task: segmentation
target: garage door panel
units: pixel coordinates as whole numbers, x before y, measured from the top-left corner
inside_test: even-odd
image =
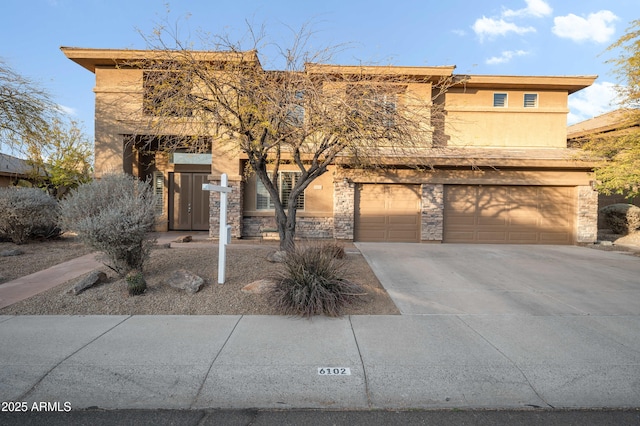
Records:
[[[382,241],[405,242],[420,242],[420,228],[421,224],[420,207],[421,190],[419,185],[373,184],[362,184],[357,187],[356,194],[355,240],[360,241]]]
[[[418,222],[418,217],[415,214],[411,215],[394,215],[388,217],[388,223],[391,225],[407,225],[411,227],[415,227]]]
[[[535,244],[537,240],[538,236],[536,232],[509,232],[509,242],[521,242]]]
[[[504,186],[449,185],[445,187],[444,230],[444,242],[510,243],[535,244],[573,244],[574,207],[576,202],[574,187]]]
[[[366,215],[368,216],[361,216],[360,221],[361,224],[366,225],[375,225],[384,226],[386,223],[386,217],[384,216],[372,216]]]
[[[494,216],[490,215],[483,215],[478,218],[477,223],[478,225],[495,226],[505,226],[508,219],[502,212]]]

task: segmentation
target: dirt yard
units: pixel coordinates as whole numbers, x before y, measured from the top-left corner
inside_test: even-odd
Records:
[[[45,315],[65,314],[82,315],[107,314],[144,315],[149,314],[168,315],[274,315],[278,314],[268,303],[265,295],[244,293],[240,290],[246,285],[256,280],[272,276],[282,266],[265,260],[267,256],[276,246],[244,243],[234,243],[227,247],[226,283],[222,285],[217,284],[217,244],[212,242],[197,241],[172,248],[156,248],[144,272],[149,288],[142,296],[128,296],[125,282],[104,266],[99,269],[108,274],[109,280],[76,296],[67,292],[77,280],[73,280],[23,301],[0,310],[0,315],[28,314]],[[89,252],[85,247],[72,236],[66,236],[58,240],[16,246],[10,243],[0,243],[0,251],[17,248],[25,252],[20,256],[0,257],[0,283],[26,275]],[[361,304],[346,308],[345,314],[364,315],[399,314],[398,310],[357,249],[347,247],[346,270],[350,278],[364,287],[366,293]],[[203,278],[206,284],[197,294],[189,294],[171,287],[165,282],[168,275],[176,269],[185,269]]]

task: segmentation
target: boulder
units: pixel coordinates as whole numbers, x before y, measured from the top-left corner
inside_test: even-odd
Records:
[[[243,287],[241,290],[243,293],[258,294],[263,294],[268,292],[275,284],[274,280],[266,279],[262,279],[253,282]]]
[[[75,285],[70,288],[68,292],[77,295],[89,288],[103,282],[107,279],[107,275],[102,271],[94,270],[86,276],[78,281]]]
[[[204,280],[200,277],[184,269],[180,269],[173,272],[169,277],[167,281],[167,284],[172,287],[177,289],[186,291],[189,293],[194,294],[198,292],[204,285]]]
[[[8,249],[0,252],[0,257],[5,257],[16,256],[24,254],[24,251],[23,251],[19,249]]]
[[[267,259],[269,262],[276,263],[282,263],[286,260],[287,254],[287,252],[282,250],[278,250],[278,251],[271,252],[268,256],[267,254]]]

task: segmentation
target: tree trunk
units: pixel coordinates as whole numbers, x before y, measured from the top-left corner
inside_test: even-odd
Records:
[[[283,221],[278,220],[278,228],[280,240],[280,250],[285,251],[291,251],[295,249],[296,218],[296,212],[295,208],[288,208],[288,215],[284,215]]]

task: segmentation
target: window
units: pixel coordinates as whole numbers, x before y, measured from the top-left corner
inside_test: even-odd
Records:
[[[153,183],[154,193],[156,197],[156,204],[155,208],[158,215],[162,215],[163,213],[164,201],[163,203],[164,183],[164,176],[162,172],[157,171],[153,173]]]
[[[524,94],[524,107],[527,108],[536,108],[538,105],[538,98],[537,94]]]
[[[301,127],[304,123],[304,116],[305,110],[302,104],[304,96],[304,91],[296,91],[294,94],[294,98],[291,103],[287,106],[287,113],[286,120],[289,125],[296,127]]]
[[[402,93],[406,90],[406,86],[402,85],[377,86],[373,85],[352,85],[347,89],[350,97],[354,100],[353,107],[352,116],[365,121],[369,124],[380,125],[387,128],[391,128],[396,125],[397,115],[398,95]]]
[[[494,93],[493,102],[493,107],[503,108],[507,107],[507,94],[505,93]]]
[[[285,208],[288,208],[290,195],[293,188],[302,173],[298,172],[279,172],[278,179],[278,187],[280,195],[280,198],[283,202]],[[270,210],[275,208],[275,207],[270,195],[261,180],[257,177],[257,183],[256,187],[257,191],[257,201],[256,206],[257,210]],[[301,193],[296,201],[296,210],[304,210],[304,192]]]
[[[192,115],[192,110],[189,104],[189,95],[191,91],[192,85],[188,78],[182,73],[174,71],[147,71],[143,73],[143,87],[144,91],[143,100],[143,110],[145,115],[183,117]]]
[[[383,126],[389,128],[395,126],[397,103],[397,94],[382,93],[378,93],[374,95],[372,100],[375,108],[378,112],[375,117],[375,118],[380,120]]]

